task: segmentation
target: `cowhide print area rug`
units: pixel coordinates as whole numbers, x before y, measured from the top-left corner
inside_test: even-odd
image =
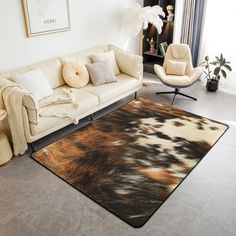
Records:
[[[176,108],[151,101],[143,98],[139,98],[82,128],[34,153],[31,157],[81,192],[132,226],[137,227],[142,227],[181,182],[207,153],[228,128],[226,125]]]

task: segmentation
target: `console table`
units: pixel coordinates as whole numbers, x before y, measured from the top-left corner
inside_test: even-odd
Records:
[[[10,146],[8,139],[5,133],[0,133],[0,165],[2,165],[9,161],[12,157],[13,156],[11,147]],[[0,122],[6,118],[7,114],[5,110],[0,109]]]

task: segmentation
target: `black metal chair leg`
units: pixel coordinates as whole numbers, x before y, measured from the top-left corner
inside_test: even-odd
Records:
[[[173,99],[171,103],[172,106],[174,102],[177,95],[180,95],[191,99],[197,101],[197,99],[191,96],[181,93],[179,88],[175,88],[175,90],[174,91],[164,92],[159,92],[155,93],[158,95],[165,94],[175,94]]]
[[[136,100],[138,96],[137,97],[137,92],[136,90],[134,97]]]
[[[175,91],[171,91],[167,92],[156,92],[156,95],[169,94],[175,94]]]
[[[171,104],[172,106],[174,102],[177,95],[177,93],[175,93],[174,98],[172,100]]]
[[[183,96],[194,100],[197,101],[197,99],[191,96],[178,92],[178,94]]]

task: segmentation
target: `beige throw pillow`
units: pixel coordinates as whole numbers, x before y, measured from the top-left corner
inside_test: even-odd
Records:
[[[167,60],[166,67],[166,74],[169,75],[174,75],[183,76],[185,75],[186,67],[186,63],[184,62],[175,61],[171,60]]]
[[[81,63],[73,62],[67,62],[63,67],[63,76],[66,83],[71,87],[76,88],[80,88],[84,87],[88,84],[89,80],[89,74],[87,69],[85,65]]]
[[[92,54],[91,56],[93,63],[105,61],[109,61],[111,63],[114,74],[115,75],[119,75],[120,73],[120,71],[117,65],[117,64],[114,51],[112,50],[107,52],[101,53]]]
[[[109,61],[102,61],[104,62],[99,62],[92,64],[87,65],[87,68],[89,72],[93,85],[96,86],[101,85],[107,83],[116,82],[117,80],[112,69],[112,67]]]

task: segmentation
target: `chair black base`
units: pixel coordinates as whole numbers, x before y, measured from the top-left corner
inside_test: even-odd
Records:
[[[175,91],[163,92],[159,92],[155,93],[158,95],[165,94],[174,94],[174,97],[171,103],[172,106],[174,102],[177,95],[180,95],[191,99],[197,101],[197,99],[191,96],[181,93],[179,88],[175,88]]]

